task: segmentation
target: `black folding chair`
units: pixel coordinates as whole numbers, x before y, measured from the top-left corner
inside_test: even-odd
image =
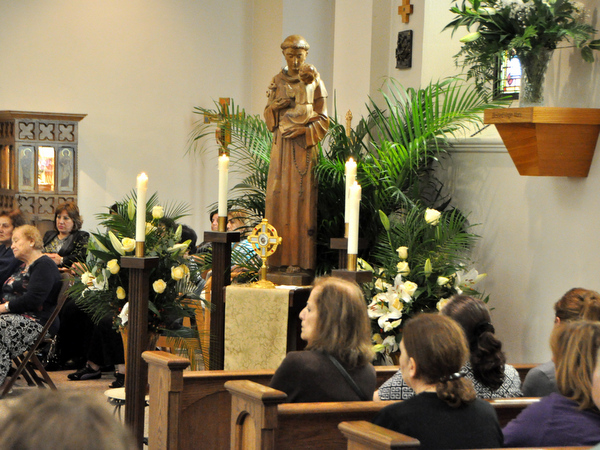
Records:
[[[22,354],[13,358],[13,362],[17,367],[6,384],[0,396],[1,399],[9,392],[20,375],[23,374],[29,385],[33,385],[34,380],[39,387],[45,387],[44,382],[52,389],[56,390],[56,386],[51,379],[44,366],[38,358],[37,353],[43,344],[52,344],[53,337],[48,337],[48,331],[62,308],[67,298],[67,290],[70,285],[70,277],[65,273],[61,274],[62,282],[61,288],[58,295],[57,304],[49,319],[44,326],[40,334],[27,350]],[[36,375],[36,370],[41,376]]]

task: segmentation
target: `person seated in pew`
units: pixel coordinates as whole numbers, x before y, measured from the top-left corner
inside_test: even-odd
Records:
[[[444,449],[493,448],[502,447],[503,441],[502,433],[495,411],[489,403],[477,397],[472,382],[465,377],[464,365],[468,359],[469,349],[463,330],[455,321],[443,315],[433,314],[420,314],[407,322],[403,330],[403,336],[400,346],[400,367],[404,376],[404,380],[413,390],[415,394],[410,399],[387,406],[380,411],[372,422],[378,425],[418,439],[423,449]]]
[[[555,327],[566,322],[581,319],[596,321],[600,321],[600,295],[598,292],[581,288],[573,288],[566,292],[554,305],[555,314],[554,323]],[[555,368],[554,362],[552,360],[535,367],[528,372],[523,383],[522,389],[524,397],[541,397],[546,396],[554,392],[559,392],[556,385]]]
[[[376,387],[376,372],[371,362],[374,356],[372,349],[370,334],[370,324],[362,291],[357,284],[339,278],[324,277],[316,279],[306,306],[300,313],[301,325],[301,338],[308,343],[305,350],[288,353],[271,380],[270,387],[287,393],[289,402],[313,402],[370,400]]]
[[[593,400],[592,387],[592,376],[598,360],[598,352],[600,348],[600,322],[582,321],[567,322],[554,328],[551,338],[551,346],[556,368],[556,380],[559,392],[544,397],[538,402],[529,406],[524,410],[504,428],[504,442],[507,447],[544,447],[591,446],[600,442],[600,413]]]
[[[506,357],[502,350],[502,343],[497,339],[487,306],[482,300],[473,297],[462,295],[453,296],[441,309],[440,314],[450,317],[459,323],[466,335],[470,351],[470,357],[463,368],[467,378],[472,381],[478,397],[487,399],[498,398],[509,398],[522,396],[520,388],[521,383],[519,375],[514,367],[506,363]],[[384,383],[374,395],[374,400],[401,400],[411,398],[415,392],[405,383],[401,369]]]

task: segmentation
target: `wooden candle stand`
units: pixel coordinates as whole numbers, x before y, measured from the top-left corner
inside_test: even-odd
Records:
[[[239,242],[241,238],[240,232],[211,232],[204,233],[204,241],[212,243],[212,280],[211,303],[211,317],[210,326],[211,342],[209,354],[209,366],[210,370],[222,370],[224,365],[224,334],[225,320],[224,287],[231,283],[231,249],[232,243]]]
[[[343,268],[347,267],[347,258],[348,238],[344,237],[345,238],[330,238],[330,248],[332,249],[339,250],[338,267]],[[369,244],[369,240],[365,238],[359,238],[358,243],[358,249],[361,250],[368,248]]]
[[[128,322],[127,371],[125,389],[126,398],[125,409],[125,423],[131,429],[139,448],[143,447],[145,407],[145,398],[148,381],[148,370],[147,365],[141,356],[142,352],[147,350],[148,342],[148,302],[150,290],[150,271],[158,266],[159,258],[155,257],[121,257],[121,267],[129,269],[129,315]]]

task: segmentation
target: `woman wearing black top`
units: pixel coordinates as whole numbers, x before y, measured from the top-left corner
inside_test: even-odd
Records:
[[[55,263],[61,270],[67,270],[75,262],[85,260],[86,256],[89,233],[81,230],[83,221],[80,215],[79,210],[76,204],[72,202],[66,202],[56,208],[54,224],[55,230],[46,232],[43,239],[44,251]]]
[[[422,448],[454,449],[459,448],[493,448],[502,447],[503,437],[496,414],[492,406],[484,400],[477,398],[472,382],[464,378],[465,373],[461,369],[469,356],[469,348],[462,328],[453,320],[443,315],[421,314],[406,323],[403,330],[403,338],[400,344],[400,366],[405,382],[414,390],[415,395],[408,399],[383,408],[373,421],[376,424],[418,439]]]
[[[38,336],[46,322],[54,310],[61,285],[61,277],[58,269],[49,257],[42,253],[42,240],[38,230],[34,226],[24,225],[14,230],[12,238],[12,248],[14,256],[23,263],[5,282],[2,289],[2,298],[0,306],[0,383],[4,382],[11,363],[12,358],[24,352]],[[56,332],[58,328],[58,320],[50,327],[50,332]]]

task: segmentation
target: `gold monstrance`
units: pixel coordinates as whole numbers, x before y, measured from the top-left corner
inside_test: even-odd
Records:
[[[251,234],[248,239],[256,253],[258,254],[262,261],[262,266],[260,272],[260,280],[252,285],[252,287],[261,288],[275,288],[274,284],[266,279],[267,275],[267,258],[275,252],[278,246],[282,241],[282,237],[279,237],[275,228],[269,224],[267,219],[263,219],[259,225],[255,226]]]

